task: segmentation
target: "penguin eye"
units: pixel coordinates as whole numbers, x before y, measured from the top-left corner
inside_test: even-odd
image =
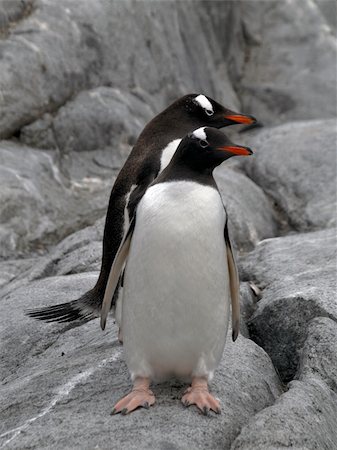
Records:
[[[205,148],[209,146],[209,143],[205,140],[200,140],[199,143],[202,148]]]
[[[205,109],[205,111],[208,116],[211,116],[215,113],[211,110]]]

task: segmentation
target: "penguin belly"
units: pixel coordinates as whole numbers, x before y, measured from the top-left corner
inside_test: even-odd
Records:
[[[211,379],[223,353],[228,326],[230,296],[226,249],[224,238],[225,212],[218,192],[215,188],[190,181],[174,181],[155,184],[149,188],[138,206],[136,222],[125,272],[122,313],[122,323],[126,361],[132,377],[148,377],[158,381],[174,376],[187,379],[193,376],[203,376]]]

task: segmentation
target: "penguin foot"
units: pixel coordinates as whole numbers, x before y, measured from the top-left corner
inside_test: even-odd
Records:
[[[206,380],[202,379],[193,379],[192,386],[187,389],[184,394],[181,400],[184,406],[196,405],[201,412],[205,415],[208,415],[211,410],[217,414],[221,414],[220,402],[209,392]]]
[[[148,379],[143,379],[136,381],[134,386],[131,392],[116,403],[110,415],[114,415],[120,413],[124,415],[128,414],[140,407],[147,409],[155,403],[155,397],[153,393],[149,388],[150,383]]]

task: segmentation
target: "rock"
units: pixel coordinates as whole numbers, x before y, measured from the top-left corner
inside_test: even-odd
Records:
[[[20,132],[21,128],[38,120],[46,113],[55,113],[61,107],[75,98],[80,91],[101,86],[117,87],[123,92],[146,92],[155,106],[154,111],[159,112],[167,104],[181,95],[197,90],[223,101],[239,103],[229,81],[223,81],[227,71],[223,63],[219,69],[212,55],[222,55],[221,44],[218,40],[209,20],[200,18],[205,6],[201,3],[195,5],[192,1],[168,3],[122,1],[116,2],[82,0],[80,9],[75,1],[61,0],[55,5],[54,0],[45,0],[37,2],[38,6],[30,8],[24,19],[12,25],[9,31],[10,39],[3,39],[0,46],[1,97],[0,138],[6,138]],[[231,4],[224,6],[226,13],[224,28],[230,30],[231,16],[236,12]],[[106,134],[107,119],[103,120],[101,107],[99,122]],[[80,109],[88,102],[81,99],[78,112],[72,112],[73,115],[84,116]]]
[[[318,6],[322,13],[325,19],[331,28],[336,32],[337,24],[337,5],[335,1],[333,0],[315,0],[315,2]]]
[[[101,87],[88,91],[81,92],[73,101],[69,101],[66,105],[60,108],[55,117],[48,115],[32,124],[22,128],[19,139],[28,145],[40,148],[60,148],[63,154],[73,151],[89,151],[110,146],[115,149],[115,156],[123,143],[134,144],[138,136],[146,124],[154,115],[149,106],[134,95],[107,87]]]
[[[54,276],[96,271],[100,271],[102,252],[103,230],[105,218],[97,220],[94,225],[83,229],[68,236],[50,251],[50,253],[42,258],[40,260],[29,273],[28,280],[31,281],[48,277]]]
[[[57,154],[53,152],[44,152],[21,146],[11,142],[1,141],[0,146],[0,189],[1,193],[0,202],[1,217],[0,238],[0,257],[5,258],[29,251],[40,252],[45,251],[46,246],[51,245],[66,235],[82,226],[91,224],[104,213],[107,202],[108,188],[111,184],[111,180],[90,177],[81,179],[77,183],[70,184],[60,171],[57,162]]]
[[[277,235],[278,231],[277,219],[270,201],[259,187],[243,174],[237,171],[232,170],[224,164],[215,170],[214,175],[229,217],[229,228],[234,246],[241,251],[251,250],[260,240]]]
[[[320,120],[303,122],[291,123],[258,132],[255,136],[250,139],[250,143],[255,150],[254,158],[240,161],[240,166],[254,182],[260,186],[275,202],[277,208],[281,210],[288,226],[298,231],[307,231],[333,227],[336,223],[336,138],[336,120]]]
[[[257,3],[241,1],[241,16],[242,34],[237,37],[239,43],[241,37],[240,53],[235,46],[232,50],[229,67],[231,80],[242,101],[243,110],[255,114],[263,124],[277,124],[287,121],[336,117],[336,70],[332,61],[336,61],[337,46],[336,37],[314,1],[305,2],[277,1],[271,2],[261,1]],[[296,26],[301,22],[301,27]]]
[[[185,409],[179,401],[186,385],[176,381],[157,385],[153,388],[157,398],[157,404],[148,411],[140,410],[128,416],[108,416],[113,404],[130,389],[130,382],[117,338],[117,331],[110,318],[106,332],[102,333],[97,319],[79,327],[62,324],[45,324],[31,319],[23,315],[24,309],[46,304],[54,304],[78,296],[82,290],[90,288],[96,273],[84,273],[75,275],[53,277],[33,282],[16,290],[2,300],[2,317],[7,319],[2,322],[0,341],[3,355],[1,377],[6,388],[3,393],[0,417],[1,428],[0,439],[2,445],[7,442],[10,448],[43,447],[54,449],[62,447],[81,448],[111,448],[112,442],[117,443],[122,448],[134,449],[159,448],[209,448],[216,449],[229,448],[242,426],[253,415],[267,406],[272,405],[281,392],[279,381],[269,358],[264,351],[251,341],[241,336],[233,344],[229,334],[223,359],[210,388],[222,401],[222,414],[218,416],[204,417],[193,408]]]
[[[274,448],[282,448],[286,447],[312,449],[324,449],[329,450],[335,447],[337,440],[336,424],[337,408],[337,349],[336,345],[337,333],[337,327],[336,322],[326,317],[317,317],[308,324],[306,340],[301,353],[301,360],[296,377],[298,381],[292,381],[288,386],[288,391],[276,400],[275,404],[258,413],[243,429],[231,448],[233,450],[247,450],[253,448],[259,450]]]
[[[290,448],[312,450],[330,450],[334,448],[337,440],[336,424],[337,406],[337,395],[327,388],[325,384],[315,379],[306,382],[298,381],[292,381],[289,386],[289,390],[276,401],[274,405],[258,413],[243,429],[231,447],[231,450],[280,450],[284,448]]]
[[[33,5],[34,0],[2,0],[0,7],[0,33],[6,37],[9,32],[11,27],[15,26],[16,23],[28,16],[31,12]]]
[[[262,290],[262,298],[258,303],[257,309],[248,322],[251,337],[266,350],[271,357],[283,380],[288,381],[294,377],[298,366],[300,351],[305,340],[308,323],[315,317],[324,316],[337,320],[337,305],[334,301],[336,289],[336,256],[335,252],[336,240],[336,231],[333,229],[266,240],[258,244],[255,250],[240,260],[241,280],[254,280]]]
[[[308,326],[307,335],[301,354],[298,372],[300,377],[308,379],[313,377],[318,378],[324,382],[331,390],[337,393],[337,349],[336,345],[337,339],[337,326],[336,321],[326,317],[317,317],[310,322]]]
[[[28,270],[31,269],[34,264],[38,258],[28,258],[24,259],[16,259],[0,261],[0,289],[15,279],[19,277]]]

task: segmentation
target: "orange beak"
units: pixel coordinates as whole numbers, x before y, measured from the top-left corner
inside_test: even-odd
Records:
[[[231,120],[236,123],[247,124],[253,124],[257,122],[255,118],[253,116],[238,114],[231,114],[223,116],[226,119]]]
[[[253,154],[253,152],[250,148],[241,146],[232,145],[230,146],[217,147],[217,150],[224,151],[231,153],[235,155],[239,155],[246,156]]]

